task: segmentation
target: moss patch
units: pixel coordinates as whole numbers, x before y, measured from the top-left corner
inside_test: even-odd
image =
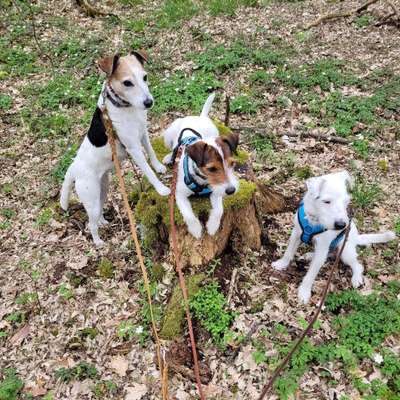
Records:
[[[157,157],[161,162],[165,156],[171,152],[171,150],[170,150],[165,146],[163,137],[161,136],[152,139],[152,145]]]
[[[97,268],[97,272],[99,276],[105,279],[109,279],[113,277],[114,275],[114,267],[111,261],[107,258],[102,258],[98,264]]]
[[[174,289],[165,314],[162,328],[160,332],[160,337],[163,339],[172,339],[180,334],[182,330],[182,325],[185,313],[182,292],[178,283]],[[197,274],[186,278],[185,282],[188,290],[189,302],[193,297],[200,289],[199,284],[206,278],[205,274]]]
[[[142,193],[136,207],[136,215],[139,222],[144,225],[145,231],[144,242],[145,246],[150,247],[154,241],[158,239],[160,224],[164,224],[168,229],[170,227],[169,216],[169,210],[168,197],[161,197],[153,188],[149,188],[147,191]],[[231,196],[224,197],[224,210],[235,209],[239,209],[245,206],[250,200],[256,189],[255,183],[241,179],[238,192]],[[193,211],[196,216],[204,215],[208,215],[210,208],[210,202],[208,198],[192,197],[191,200]],[[175,207],[175,223],[178,225],[183,225],[184,221],[177,207]]]

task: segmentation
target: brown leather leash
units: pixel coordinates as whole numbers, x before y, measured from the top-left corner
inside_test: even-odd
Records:
[[[305,338],[310,332],[320,313],[327,296],[333,276],[333,275],[339,264],[340,258],[342,254],[348,238],[351,227],[352,218],[350,219],[347,227],[342,245],[337,253],[335,261],[331,268],[321,299],[320,303],[317,309],[309,323],[302,333],[294,346],[285,358],[281,363],[275,370],[272,376],[264,387],[258,399],[258,400],[262,400],[265,396],[271,389],[274,383],[288,363]]]
[[[110,119],[106,108],[105,106],[102,112],[102,117],[111,149],[112,156],[123,200],[125,210],[127,214],[129,222],[131,236],[134,242],[137,255],[142,274],[148,302],[154,339],[155,339],[157,360],[160,373],[162,393],[162,400],[168,400],[168,383],[167,366],[161,355],[161,344],[159,339],[153,310],[149,280],[136,230],[136,222],[131,208],[129,204],[128,197],[124,180],[122,176],[120,163],[117,154],[115,135],[111,119]]]
[[[200,377],[200,371],[198,359],[197,350],[190,313],[188,295],[182,268],[181,260],[177,242],[177,235],[175,221],[175,210],[174,212],[176,193],[177,173],[179,162],[182,152],[182,146],[180,146],[175,157],[175,162],[173,166],[173,175],[171,187],[171,192],[169,200],[169,209],[172,244],[176,267],[176,270],[178,274],[179,281],[183,296],[187,322],[191,344],[192,353],[194,365],[194,369],[197,386],[200,397],[201,400],[205,400]]]

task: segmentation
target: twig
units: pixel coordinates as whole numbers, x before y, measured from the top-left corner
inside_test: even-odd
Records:
[[[235,286],[237,274],[238,274],[238,269],[239,268],[235,267],[232,272],[230,284],[227,299],[227,303],[229,307],[232,298]]]
[[[334,143],[345,144],[349,144],[350,140],[341,137],[322,134],[317,133],[313,132],[304,132],[299,134],[292,132],[286,132],[279,135],[284,136],[300,138],[305,137],[305,138],[309,137],[317,139]],[[263,135],[263,133],[270,127],[266,126],[246,126],[240,127],[230,127],[231,131],[238,131],[249,130],[254,131]]]
[[[304,29],[307,30],[313,27],[317,26],[323,22],[333,19],[342,18],[348,17],[361,12],[368,8],[371,4],[375,3],[379,0],[368,0],[368,1],[364,3],[360,6],[352,10],[342,12],[338,12],[328,13],[321,16],[311,23],[307,25]]]
[[[272,376],[264,387],[258,399],[258,400],[262,400],[272,387],[275,381],[279,376],[283,370],[287,365],[296,351],[298,349],[305,338],[311,331],[321,311],[323,305],[327,296],[334,273],[338,267],[341,256],[346,245],[351,227],[351,219],[348,223],[342,245],[337,253],[335,261],[330,270],[329,276],[325,286],[323,292],[319,305],[317,309],[306,328],[302,333],[296,343],[279,366],[277,367]]]
[[[92,18],[96,16],[113,16],[118,18],[118,16],[114,14],[105,12],[97,9],[90,4],[89,4],[88,0],[75,0],[78,6],[84,11],[86,15]]]
[[[228,95],[226,95],[225,100],[225,114],[224,123],[226,127],[229,127],[230,113],[230,96]]]

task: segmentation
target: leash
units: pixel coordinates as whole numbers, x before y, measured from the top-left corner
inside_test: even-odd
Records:
[[[347,227],[345,230],[345,234],[344,238],[343,243],[338,252],[334,263],[331,267],[327,282],[324,288],[320,303],[315,313],[309,323],[307,327],[305,328],[294,346],[285,358],[281,363],[275,370],[272,376],[267,383],[263,388],[258,400],[262,400],[272,387],[274,383],[288,363],[305,338],[310,332],[320,313],[327,296],[333,276],[334,272],[337,268],[339,264],[340,259],[348,238],[351,227],[352,218],[350,219]]]
[[[176,270],[178,274],[179,281],[183,296],[186,315],[188,326],[194,365],[194,371],[198,390],[201,400],[205,400],[200,377],[200,372],[197,351],[193,330],[189,307],[188,294],[182,269],[180,254],[177,243],[177,235],[174,214],[175,201],[176,195],[177,173],[179,161],[182,154],[182,147],[180,146],[177,151],[173,168],[173,175],[171,188],[171,192],[169,200],[169,210],[171,230],[172,245],[173,249],[176,267]]]
[[[129,204],[125,183],[121,172],[121,168],[117,154],[114,130],[106,108],[105,106],[101,114],[109,141],[112,153],[112,157],[114,164],[121,192],[123,199],[124,207],[128,217],[130,228],[131,236],[134,242],[137,255],[142,274],[148,302],[150,313],[152,328],[156,346],[156,352],[161,381],[162,395],[162,400],[168,400],[168,384],[167,365],[165,359],[162,359],[161,354],[161,344],[157,332],[152,303],[149,281],[147,271],[145,266],[141,249],[136,230],[136,222],[131,208]]]

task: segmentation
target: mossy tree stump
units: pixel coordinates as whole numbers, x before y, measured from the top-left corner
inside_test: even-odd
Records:
[[[193,210],[203,224],[204,228],[202,237],[198,240],[190,234],[177,207],[175,207],[175,221],[177,229],[178,240],[183,266],[190,266],[195,267],[206,264],[223,252],[231,238],[235,236],[235,246],[257,250],[261,247],[261,226],[256,206],[256,199],[260,196],[259,187],[249,176],[253,177],[248,153],[240,149],[236,157],[238,164],[239,175],[241,175],[239,190],[233,195],[224,197],[224,212],[218,232],[213,236],[208,235],[205,226],[210,208],[210,199],[191,197]],[[144,228],[143,235],[144,242],[147,247],[159,250],[163,253],[166,249],[171,255],[171,240],[169,236],[170,227],[168,198],[159,196],[152,187],[147,187],[145,191],[139,194],[136,209],[137,218]],[[159,137],[153,140],[153,146],[160,160],[170,151],[164,146],[163,138]],[[229,129],[219,123],[217,123],[221,134],[229,134]]]

